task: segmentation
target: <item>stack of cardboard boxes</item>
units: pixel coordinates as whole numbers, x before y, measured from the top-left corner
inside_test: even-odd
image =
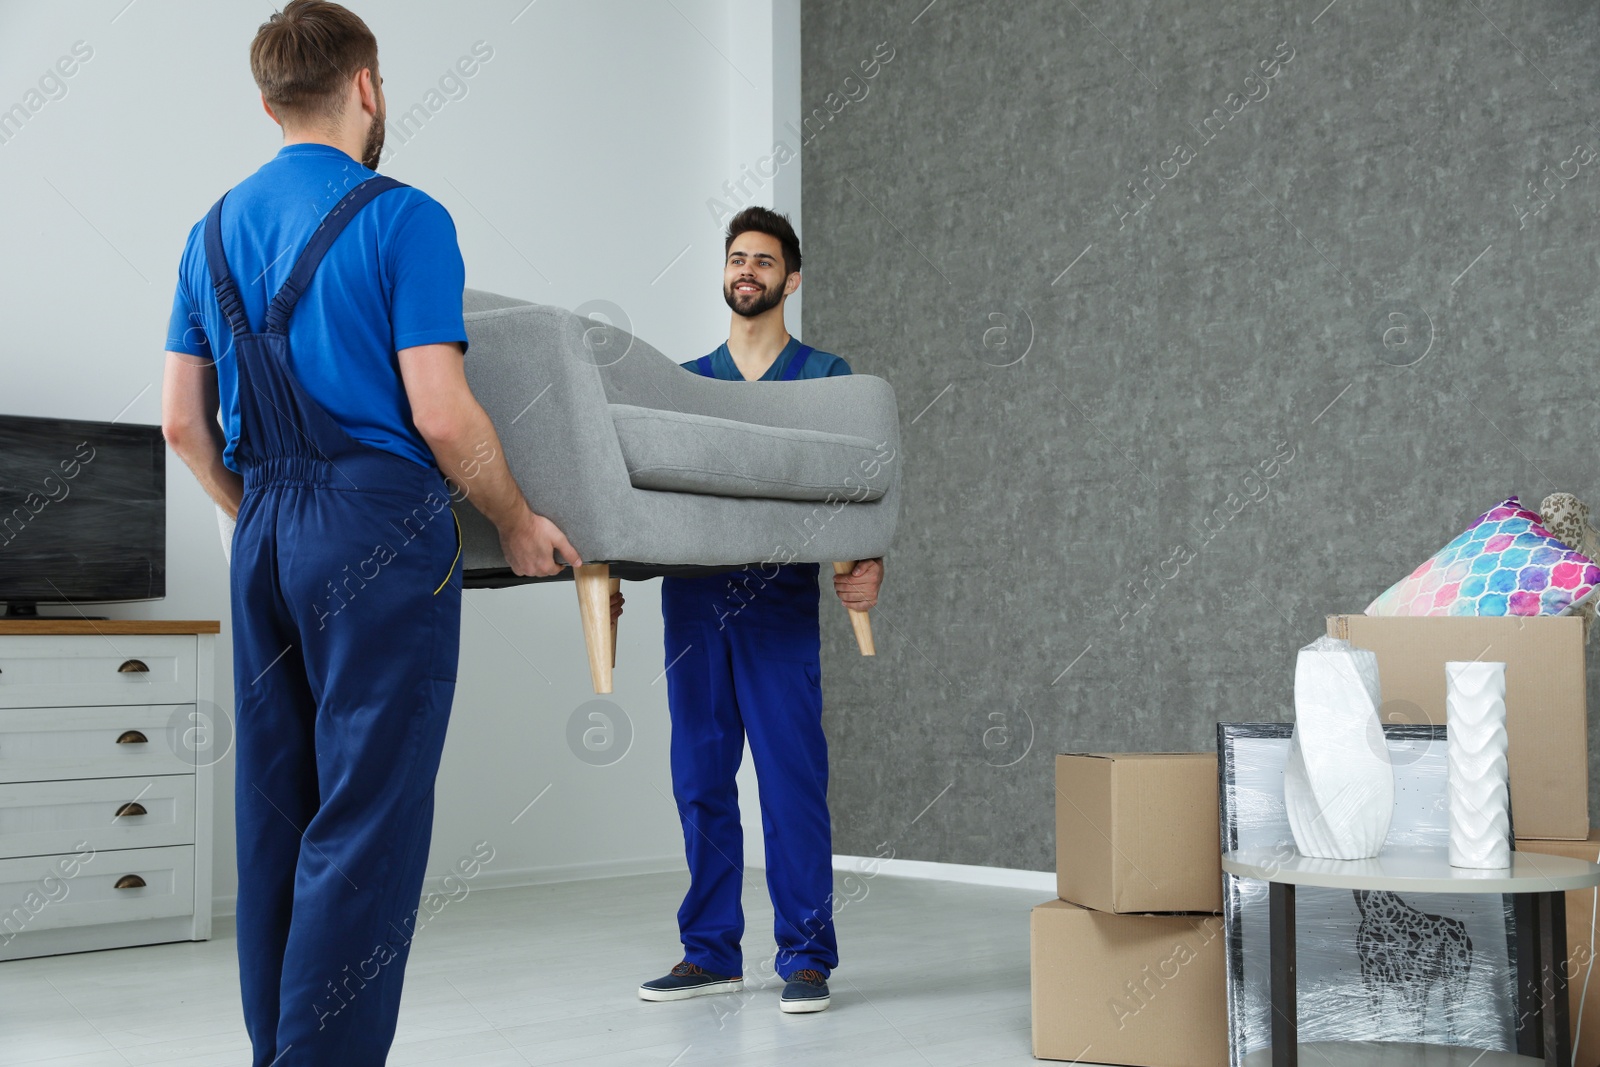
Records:
[[[1141,754],[1057,756],[1056,820],[1059,898],[1032,911],[1033,1046],[1037,1058],[1152,1067],[1224,1067],[1229,1059],[1215,754]],[[1383,721],[1445,724],[1444,662],[1455,660],[1505,661],[1512,813],[1518,849],[1600,860],[1600,833],[1590,835],[1588,815],[1588,756],[1583,624],[1577,617],[1492,618],[1337,616],[1328,618],[1328,633],[1376,653],[1383,689]],[[1578,1065],[1600,1065],[1600,980],[1586,981],[1597,950],[1595,931],[1596,893],[1568,893],[1569,982]]]
[[[1151,1067],[1226,1067],[1228,1056],[1216,756],[1204,753],[1142,754],[1057,756],[1056,826],[1058,896],[1032,912],[1033,1045],[1035,1057]]]

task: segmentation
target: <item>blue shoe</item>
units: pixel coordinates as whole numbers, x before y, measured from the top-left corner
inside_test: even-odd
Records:
[[[780,999],[780,1010],[785,1013],[809,1013],[823,1011],[829,1006],[830,996],[825,975],[816,969],[803,969],[789,976]]]
[[[742,976],[725,976],[708,973],[696,965],[684,961],[673,967],[669,974],[658,979],[644,983],[639,987],[638,994],[641,999],[654,1002],[676,1001],[701,996],[741,991],[743,984]]]

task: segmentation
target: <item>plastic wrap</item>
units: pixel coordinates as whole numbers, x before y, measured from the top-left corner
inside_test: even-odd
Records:
[[[1497,895],[1367,893],[1300,886],[1295,893],[1299,1041],[1406,1041],[1515,1052],[1515,931],[1511,898]],[[1284,799],[1284,771],[1289,752],[1290,724],[1219,724],[1219,789],[1224,849],[1259,848],[1295,852]],[[1239,1067],[1247,1054],[1270,1046],[1268,884],[1224,874],[1224,921],[1231,1064]],[[1383,728],[1395,776],[1395,810],[1384,847],[1449,847],[1447,743],[1443,726],[1390,725]]]

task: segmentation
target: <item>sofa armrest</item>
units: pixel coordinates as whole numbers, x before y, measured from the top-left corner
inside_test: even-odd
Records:
[[[543,305],[518,304],[465,314],[470,343],[465,363],[469,385],[496,427],[510,465],[532,509],[556,522],[580,551],[594,531],[587,528],[598,507],[630,488],[627,470],[607,406],[605,391],[597,367],[572,353],[583,353],[581,320],[567,310]],[[465,487],[470,501],[470,481]]]

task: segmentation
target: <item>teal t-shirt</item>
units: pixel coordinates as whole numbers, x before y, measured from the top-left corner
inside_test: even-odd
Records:
[[[705,358],[681,364],[687,369],[703,375],[724,380],[745,381],[724,342]],[[811,379],[852,374],[849,364],[837,355],[813,349],[792,379]],[[758,381],[776,381],[783,377],[785,369],[802,345],[792,336],[777,358]],[[712,373],[704,373],[708,360]]]

